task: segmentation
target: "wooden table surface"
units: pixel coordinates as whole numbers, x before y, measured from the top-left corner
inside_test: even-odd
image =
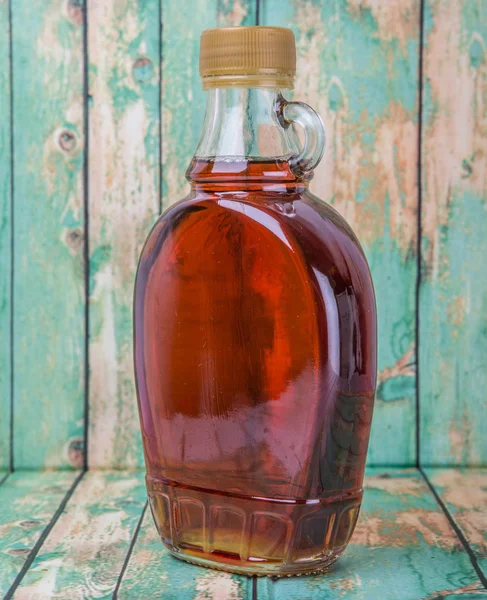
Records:
[[[6,476],[0,488],[0,592],[4,597],[25,600],[100,598],[202,600],[207,598],[217,600],[321,600],[334,598],[415,600],[420,599],[460,598],[464,600],[487,596],[487,470],[428,469],[422,472],[415,469],[369,469],[366,478],[366,490],[360,519],[352,541],[342,558],[325,574],[287,578],[249,578],[197,567],[173,558],[159,540],[147,506],[143,474],[139,471],[90,471],[16,472]]]

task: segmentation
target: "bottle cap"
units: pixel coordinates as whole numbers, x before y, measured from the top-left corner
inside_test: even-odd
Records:
[[[251,26],[247,27],[234,27],[209,29],[202,32],[200,46],[200,72],[203,82],[203,89],[226,86],[251,87],[293,88],[296,65],[296,55],[294,33],[289,29],[280,27]]]

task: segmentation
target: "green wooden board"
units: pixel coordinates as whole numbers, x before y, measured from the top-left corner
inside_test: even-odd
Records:
[[[420,374],[421,409],[420,413],[421,463],[428,466],[485,465],[487,461],[487,438],[485,431],[487,372],[486,364],[487,348],[487,282],[485,258],[487,243],[485,234],[487,211],[487,136],[486,119],[487,77],[487,5],[486,1],[425,0],[424,49],[422,168],[423,205],[421,214],[422,258],[420,297]]]
[[[159,538],[149,509],[147,509],[133,551],[118,592],[118,600],[137,600],[143,598],[155,597],[165,600],[202,600],[206,598],[214,600],[237,600],[250,599],[252,595],[252,579],[245,577],[198,567],[172,557],[170,553],[165,550]]]
[[[132,346],[132,307],[133,287],[137,263],[142,244],[159,211],[160,202],[159,71],[160,41],[159,4],[158,0],[105,2],[88,0],[88,38],[90,111],[89,116],[89,229],[90,249],[89,282],[90,306],[90,402],[88,456],[90,468],[143,465],[133,371]]]
[[[453,598],[472,599],[487,593],[481,584],[464,549],[420,474],[414,470],[399,472],[387,472],[373,471],[366,477],[364,501],[358,524],[350,545],[344,554],[328,573],[322,575],[274,580],[258,579],[258,599],[263,600],[322,600],[326,598],[341,598],[366,600],[389,599],[399,600]]]
[[[59,598],[109,598],[114,590],[133,535],[146,501],[145,487],[141,473],[99,472],[85,474],[34,561],[15,593],[15,598],[24,599]]]
[[[11,237],[12,233],[11,206],[11,112],[10,59],[9,61],[10,46],[9,6],[7,2],[0,2],[0,30],[2,34],[0,38],[0,469],[10,468],[11,459],[10,452],[11,430],[10,426],[11,416],[11,294]]]
[[[327,145],[323,160],[316,170],[311,190],[324,200],[330,202],[352,225],[363,245],[369,260],[376,290],[379,328],[378,387],[368,460],[370,464],[410,465],[415,463],[415,298],[417,271],[417,187],[416,183],[418,110],[419,0],[405,0],[401,2],[347,1],[264,0],[260,3],[261,24],[289,26],[295,31],[298,60],[294,98],[309,103],[322,116],[327,134]]]
[[[8,590],[45,527],[51,522],[50,531],[12,597],[22,600],[113,597],[136,600],[152,597],[168,600],[258,600],[321,600],[325,598],[434,600],[459,597],[466,600],[487,596],[464,548],[419,472],[415,470],[391,470],[369,469],[365,482],[366,488],[361,516],[351,543],[342,558],[324,574],[280,579],[261,578],[257,580],[202,568],[174,559],[162,546],[147,506],[142,472],[86,472],[70,496],[65,496],[79,476],[73,472],[18,472],[10,476],[0,487],[0,593]],[[476,543],[485,531],[486,505],[485,472],[460,473],[449,471],[427,472],[480,558],[484,549]],[[61,513],[60,502],[67,502]]]
[[[425,469],[426,475],[435,489],[475,554],[480,567],[487,579],[487,469],[468,469],[464,470],[446,469]]]
[[[28,0],[11,2],[12,17],[14,164],[14,270],[13,289],[15,310],[13,316],[14,340],[14,468],[31,468],[81,466],[83,458],[80,448],[83,439],[85,326],[84,322],[83,209],[82,167],[83,163],[82,20],[75,2],[61,4],[56,0],[32,3]]]
[[[162,101],[162,184],[163,204],[165,208],[182,198],[187,192],[189,188],[185,178],[185,172],[196,148],[202,128],[206,99],[199,74],[199,42],[201,33],[205,29],[220,26],[256,25],[255,1],[249,0],[227,0],[223,2],[215,2],[211,0],[196,0],[184,3],[171,0],[162,0],[163,37],[162,42],[163,66]]]
[[[46,472],[25,472],[17,471],[9,476],[0,486],[0,593],[2,597],[6,594],[24,565],[36,543],[48,525],[63,499],[76,480],[79,475],[72,471]]]

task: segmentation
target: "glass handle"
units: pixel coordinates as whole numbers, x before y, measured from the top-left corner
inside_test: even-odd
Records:
[[[302,102],[289,102],[281,97],[278,103],[277,111],[282,126],[286,129],[293,124],[299,125],[304,130],[304,143],[300,153],[292,157],[289,162],[292,170],[299,173],[306,173],[313,170],[318,164],[322,158],[325,146],[325,131],[323,123],[320,117],[313,108]]]

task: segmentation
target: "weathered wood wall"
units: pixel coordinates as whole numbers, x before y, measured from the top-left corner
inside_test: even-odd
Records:
[[[217,25],[272,24],[293,27],[297,40],[298,74],[294,96],[316,107],[326,124],[329,145],[311,188],[346,216],[362,240],[373,271],[379,310],[379,383],[369,459],[369,464],[414,465],[419,457],[424,464],[479,464],[487,462],[487,444],[481,430],[487,380],[487,277],[484,263],[487,195],[487,0],[197,0],[183,3],[172,0],[41,0],[0,0],[0,425],[0,468],[79,467],[87,460],[90,467],[137,467],[143,465],[132,371],[131,318],[132,287],[138,252],[155,216],[185,192],[184,172],[198,139],[205,103],[198,75],[198,47],[201,30]]]
[[[11,87],[9,63],[10,47],[10,28],[8,4],[0,2],[0,29],[3,33],[0,37],[0,186],[0,471],[10,467],[11,415],[11,320],[12,316],[11,305],[12,294],[11,283],[11,240],[12,236],[11,191]]]
[[[487,1],[428,0],[425,5],[424,34],[424,66],[423,75],[421,187],[422,191],[421,231],[421,273],[419,323],[420,354],[419,359],[421,413],[420,444],[422,462],[432,465],[483,464],[487,461],[487,436],[485,432],[487,409],[487,65]]]
[[[74,3],[49,0],[33,3],[28,0],[17,0],[11,3],[12,69],[13,200],[12,221],[13,252],[12,309],[13,337],[12,342],[13,394],[13,467],[62,467],[78,463],[78,448],[83,438],[85,333],[83,166],[84,151],[83,92],[83,33],[79,7]]]

